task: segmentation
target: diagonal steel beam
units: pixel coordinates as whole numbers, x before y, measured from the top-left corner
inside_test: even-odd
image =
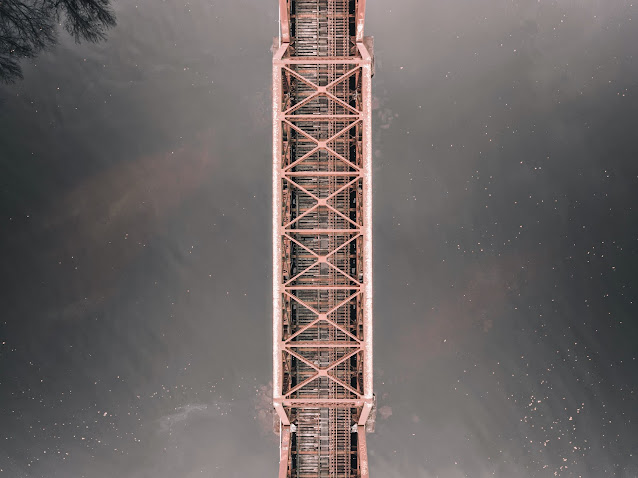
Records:
[[[308,252],[317,258],[321,257],[309,248],[290,236],[286,234],[283,236],[287,238],[291,241],[295,243]]]
[[[292,123],[287,119],[284,118],[282,121],[298,132],[311,141],[318,143],[319,141]]]
[[[312,198],[313,200],[318,201],[321,199],[314,194],[310,192],[305,188],[285,175],[282,177],[295,187],[299,189]]]
[[[360,340],[346,329],[329,318],[327,314],[320,314],[319,316],[298,330],[285,340],[286,345],[290,346],[296,342],[292,341],[298,336],[309,329],[314,326],[318,323],[323,321],[334,326],[339,330],[355,341],[360,343]]]
[[[361,288],[354,293],[346,299],[339,304],[334,307],[327,312],[325,314],[330,315],[341,307],[349,303],[350,302],[359,295],[361,294]]]
[[[289,286],[291,282],[295,281],[297,279],[301,276],[308,272],[311,269],[317,266],[321,262],[317,261],[309,266],[299,273],[284,283],[284,286]]]
[[[343,81],[348,78],[358,70],[360,70],[361,66],[357,65],[335,80],[326,85],[325,89],[328,89],[332,88]]]
[[[305,154],[303,156],[296,160],[292,163],[284,168],[284,172],[288,171],[300,163],[304,161],[309,157],[311,156],[319,150],[318,146],[314,147],[312,150]]]
[[[328,266],[347,279],[355,283],[354,285],[361,287],[362,285],[359,281],[352,277],[348,274],[337,267],[333,264],[329,262],[325,262],[329,265]]]
[[[303,381],[285,393],[284,397],[288,398],[291,395],[302,388],[310,383],[320,377],[319,373],[316,374]]]
[[[321,314],[315,309],[311,306],[292,294],[287,291],[287,290],[283,289],[282,291],[284,295],[288,296],[288,297],[296,302],[300,305],[306,308],[316,315],[317,315]]]
[[[287,66],[283,66],[282,68],[291,74],[296,77],[301,81],[305,83],[316,90],[320,89],[319,88],[319,86],[304,77]]]
[[[315,365],[311,362],[307,360],[307,359],[296,352],[292,351],[289,347],[284,347],[283,352],[287,353],[293,356],[318,372],[321,370]]]
[[[345,163],[349,166],[355,169],[356,172],[360,172],[361,168],[347,159],[345,157],[338,153],[332,148],[326,144],[325,148],[328,152],[332,154]]]
[[[345,242],[343,243],[328,254],[327,253],[326,258],[331,256],[337,252],[341,249],[349,244],[353,241],[360,237],[362,235],[359,233],[354,236]]]
[[[331,210],[337,215],[348,222],[357,227],[360,227],[360,225],[353,221],[342,213],[332,206],[326,203],[325,207],[326,207]]]
[[[306,211],[294,219],[294,220],[287,223],[282,227],[287,228],[299,221],[299,220],[312,212],[316,209],[318,208],[318,203],[317,203]]]
[[[361,348],[360,348],[351,352],[340,359],[328,367],[328,368],[324,369],[325,371],[329,371],[350,358],[351,357],[363,351]]]
[[[343,387],[347,390],[354,394],[358,397],[362,396],[361,392],[357,391],[347,384],[333,375],[327,374],[327,377]]]

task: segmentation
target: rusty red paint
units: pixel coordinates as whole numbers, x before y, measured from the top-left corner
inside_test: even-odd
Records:
[[[365,0],[354,1],[354,7],[346,0],[280,0],[280,42],[273,58],[273,402],[281,424],[279,478],[296,476],[368,477],[365,431],[374,403],[372,375],[372,265],[371,110],[370,87],[372,72],[372,57],[363,42]],[[348,446],[354,433],[358,433],[357,447]]]

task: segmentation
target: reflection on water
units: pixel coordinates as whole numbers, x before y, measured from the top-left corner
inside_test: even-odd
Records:
[[[95,42],[105,39],[106,30],[116,25],[115,16],[110,6],[110,0],[2,0],[0,4],[0,81],[11,83],[22,77],[21,59],[34,57],[44,50],[51,47],[57,42],[56,25],[61,23],[67,32],[73,36],[77,42],[84,40]]]
[[[369,3],[366,30],[375,35],[378,48],[374,88],[375,300],[375,391],[378,396],[377,432],[368,439],[375,478],[423,478],[638,477],[637,324],[636,244],[638,195],[635,128],[638,24],[612,0],[590,8],[593,2],[403,1]],[[110,2],[119,25],[94,29],[109,42],[75,44],[58,25],[59,43],[33,60],[6,54],[7,11],[19,0],[0,0],[0,62],[12,58],[24,68],[24,80],[0,88],[0,478],[34,477],[147,478],[276,476],[278,446],[271,415],[271,227],[270,46],[277,31],[276,0],[203,1],[145,0]],[[56,15],[40,18],[54,32]]]

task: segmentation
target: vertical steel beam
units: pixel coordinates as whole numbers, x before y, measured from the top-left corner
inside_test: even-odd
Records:
[[[366,433],[365,426],[363,426],[358,428],[358,432],[357,433],[358,437],[357,442],[358,452],[359,472],[360,474],[358,478],[369,478],[368,458],[367,451]]]
[[[273,358],[273,400],[281,399],[282,381],[282,365],[280,345],[280,339],[282,324],[282,296],[280,287],[281,267],[281,252],[282,248],[280,234],[281,212],[281,180],[280,176],[281,166],[282,130],[279,115],[281,111],[282,80],[281,67],[273,63],[272,77],[273,85],[272,111],[273,119],[272,184],[272,232],[273,262]],[[287,42],[283,43],[274,55],[274,62],[281,59],[288,46]],[[278,413],[282,422],[287,424],[283,416],[283,409],[279,405]]]
[[[290,426],[283,426],[281,431],[280,448],[280,457],[278,478],[288,478],[288,467],[290,452],[290,445],[291,433]]]
[[[290,43],[290,19],[289,0],[279,0],[279,11],[280,33],[280,43]]]
[[[357,4],[355,21],[356,23],[356,42],[363,42],[364,32],[365,14],[366,4],[366,0],[358,0]]]
[[[363,60],[362,72],[363,132],[362,140],[364,185],[363,190],[364,210],[363,214],[364,222],[364,298],[364,332],[365,342],[364,365],[364,397],[371,401],[373,397],[373,289],[372,228],[372,167],[371,162],[372,158],[371,141],[371,79],[372,75],[371,56],[362,42],[358,42],[357,46]]]

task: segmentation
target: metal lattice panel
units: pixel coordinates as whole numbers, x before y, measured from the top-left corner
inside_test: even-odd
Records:
[[[281,429],[280,478],[333,478],[368,477],[365,434],[374,403],[372,388],[372,324],[370,112],[370,84],[372,60],[363,38],[364,0],[280,0],[281,37],[273,62],[273,238],[274,288],[273,329],[274,403]]]

